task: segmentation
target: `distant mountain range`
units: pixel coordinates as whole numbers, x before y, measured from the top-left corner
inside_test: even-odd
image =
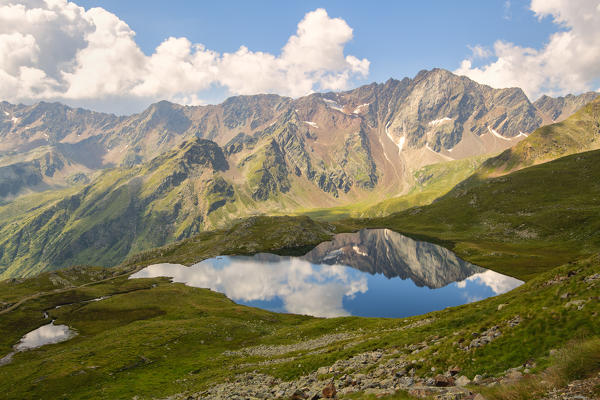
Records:
[[[196,137],[212,140],[238,158],[246,158],[266,147],[283,157],[287,174],[300,176],[330,195],[315,204],[336,204],[365,196],[364,190],[377,188],[379,192],[394,195],[406,192],[411,185],[412,171],[428,164],[501,151],[511,146],[542,125],[562,120],[595,97],[597,93],[557,98],[543,97],[532,104],[520,88],[494,89],[440,69],[420,72],[414,79],[390,80],[383,84],[372,84],[342,93],[315,94],[296,99],[271,95],[241,96],[230,98],[218,106],[183,106],[163,101],[152,105],[141,113],[125,117],[71,108],[58,103],[40,103],[30,106],[0,103],[0,198],[10,199],[21,194],[87,182],[103,169],[111,167],[130,167],[150,160],[186,140]],[[252,193],[253,197],[265,199],[277,192],[285,192],[290,184],[276,177],[267,179],[269,188],[265,193]],[[277,148],[264,144],[274,140]],[[231,171],[237,175],[245,175],[239,171]]]
[[[539,127],[564,118],[597,95],[593,93],[555,99],[544,97],[532,104],[520,88],[495,89],[440,69],[420,72],[415,78],[368,85],[342,93],[314,94],[296,99],[270,95],[232,97],[219,105],[191,107],[162,101],[139,114],[123,117],[67,107],[57,103],[41,103],[31,106],[0,104],[0,195],[6,203],[0,210],[0,278],[23,275],[79,263],[113,265],[131,254],[190,236],[206,228],[218,226],[233,218],[264,213],[278,213],[361,202],[374,203],[406,193],[418,183],[414,172],[428,165],[486,154],[494,155],[519,143]],[[39,194],[26,194],[55,188]],[[20,195],[18,202],[9,202]]]

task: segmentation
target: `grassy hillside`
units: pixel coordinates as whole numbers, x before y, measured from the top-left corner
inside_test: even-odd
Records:
[[[418,170],[414,174],[414,179],[415,183],[409,192],[405,195],[388,199],[367,208],[363,212],[358,212],[356,216],[365,217],[375,217],[387,215],[417,206],[421,206],[429,204],[437,198],[445,194],[449,191],[456,185],[473,174],[488,156],[478,156],[475,157],[430,165]]]
[[[564,121],[539,128],[527,138],[499,155],[488,160],[482,166],[481,172],[490,175],[498,175],[529,166],[546,162],[572,154],[600,148],[600,97],[588,104]]]
[[[330,233],[378,227],[389,228],[416,238],[420,238],[446,246],[466,260],[524,280],[530,279],[538,273],[578,258],[590,256],[600,250],[600,150],[567,157],[548,163],[524,169],[502,177],[490,178],[474,175],[428,206],[416,207],[386,217],[365,219],[349,219],[316,226],[324,226]],[[131,259],[127,263],[145,263],[173,261],[180,263],[193,263],[206,254],[216,255],[220,251],[231,252],[244,251],[243,240],[262,231],[268,232],[281,222],[271,217],[262,217],[251,221],[250,226],[260,220],[260,227],[255,231],[246,231],[236,224],[229,230],[206,232],[176,244],[141,254]],[[293,232],[294,219],[290,219],[283,229]],[[236,240],[220,240],[228,235]],[[301,246],[299,241],[293,246]]]
[[[148,248],[159,246],[199,231],[207,214],[225,205],[233,195],[230,186],[219,176],[228,166],[221,149],[214,143],[204,140],[193,140],[147,163],[131,168],[119,168],[106,171],[91,184],[83,187],[31,195],[0,207],[0,278],[32,275],[44,270],[80,264],[116,265],[127,256]]]
[[[427,378],[456,365],[469,379],[480,373],[489,378],[503,375],[505,370],[534,360],[533,373],[554,363],[549,350],[564,346],[572,339],[600,335],[600,326],[594,322],[600,306],[595,300],[600,293],[597,275],[600,259],[594,257],[565,265],[539,275],[523,286],[509,293],[483,301],[407,319],[386,319],[350,317],[329,319],[274,313],[235,304],[219,293],[170,283],[165,279],[126,279],[131,269],[123,267],[114,269],[74,268],[26,280],[0,283],[0,299],[7,311],[0,311],[0,354],[7,354],[23,333],[49,322],[42,317],[45,309],[57,324],[67,324],[79,334],[66,342],[16,354],[12,362],[0,368],[0,387],[4,398],[70,398],[155,398],[183,392],[195,393],[232,380],[242,372],[254,375],[254,385],[267,373],[273,382],[288,381],[290,385],[301,384],[302,377],[324,366],[334,366],[319,375],[315,385],[322,388],[333,378],[341,386],[343,375],[357,376],[361,373],[380,381],[393,377],[396,371],[414,369],[416,379]],[[463,349],[475,336],[484,335],[494,325],[502,334],[486,346]],[[347,371],[337,361],[366,354],[381,354]],[[101,301],[88,301],[102,296],[111,296]]]
[[[451,191],[429,206],[413,208],[390,216],[376,219],[348,221],[358,227],[387,227],[409,235],[440,243],[472,262],[521,279],[527,279],[549,268],[600,251],[600,151],[591,151],[566,157],[547,163],[527,168],[501,177],[489,178],[475,175],[458,185]]]

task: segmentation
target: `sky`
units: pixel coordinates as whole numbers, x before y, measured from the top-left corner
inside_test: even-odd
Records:
[[[153,102],[164,99],[184,104],[219,103],[230,95],[268,93],[297,97],[313,92],[346,90],[368,83],[415,76],[422,69],[443,68],[495,87],[521,87],[533,101],[543,94],[555,96],[600,89],[600,0],[534,0],[388,1],[368,2],[327,0],[315,1],[243,1],[75,0],[0,0],[0,100],[29,104],[40,100],[65,102],[70,105],[123,114],[138,112]]]

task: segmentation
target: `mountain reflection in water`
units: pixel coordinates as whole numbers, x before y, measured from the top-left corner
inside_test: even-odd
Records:
[[[158,264],[149,266],[134,274],[130,278],[171,277],[173,282],[184,283],[189,286],[207,288],[220,292],[239,303],[275,311],[326,317],[353,315],[377,317],[406,317],[478,300],[508,291],[523,283],[519,280],[482,268],[464,261],[445,248],[426,242],[420,242],[386,229],[371,229],[353,233],[336,235],[332,241],[320,244],[303,257],[285,257],[262,253],[254,256],[223,256],[205,260],[190,267],[176,264]]]

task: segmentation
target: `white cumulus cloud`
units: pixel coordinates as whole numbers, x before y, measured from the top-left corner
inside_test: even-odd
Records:
[[[479,67],[474,67],[472,59],[463,60],[460,67],[455,72],[494,87],[522,87],[530,98],[535,99],[542,94],[557,95],[580,92],[592,89],[592,86],[600,76],[600,0],[531,0],[530,8],[538,18],[550,17],[560,30],[550,36],[547,43],[540,49],[523,47],[513,43],[498,41],[494,44],[495,61]]]
[[[354,79],[367,77],[369,70],[369,60],[344,54],[344,48],[353,36],[353,31],[343,19],[330,17],[324,9],[318,9],[306,14],[298,25],[296,34],[289,38],[279,54],[251,50],[243,45],[234,53],[220,53],[183,37],[165,39],[149,56],[143,53],[136,42],[134,31],[117,16],[101,8],[86,9],[66,0],[0,0],[0,99],[15,102],[28,102],[40,100],[60,100],[75,104],[113,103],[122,105],[124,101],[146,102],[164,98],[195,104],[201,102],[202,92],[213,87],[223,87],[232,94],[277,93],[296,97],[318,90],[337,90],[347,88]]]

